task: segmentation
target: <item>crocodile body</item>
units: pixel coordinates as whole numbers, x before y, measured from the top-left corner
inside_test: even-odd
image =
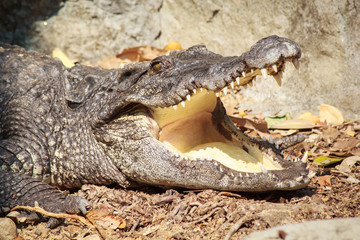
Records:
[[[258,75],[273,75],[279,82],[285,61],[296,62],[301,54],[299,46],[291,40],[273,36],[258,41],[248,52],[236,57],[226,57],[210,52],[203,46],[195,46],[183,51],[173,51],[169,55],[159,57],[150,62],[128,64],[120,69],[107,70],[78,65],[68,70],[57,60],[42,54],[3,44],[0,51],[0,209],[4,212],[17,205],[33,205],[36,200],[42,208],[55,212],[85,212],[87,203],[83,198],[65,195],[50,185],[70,189],[78,188],[85,184],[116,184],[126,187],[136,184],[147,184],[165,187],[178,187],[202,189],[207,188],[236,191],[259,191],[300,189],[309,183],[305,162],[286,162],[274,144],[249,138],[236,128],[227,115],[218,96],[220,91],[226,94],[227,88],[246,85]]]

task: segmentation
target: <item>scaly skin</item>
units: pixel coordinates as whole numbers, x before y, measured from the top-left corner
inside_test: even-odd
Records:
[[[238,57],[226,57],[210,52],[203,46],[196,46],[183,51],[173,51],[169,55],[159,57],[150,62],[129,64],[120,69],[108,70],[82,66],[66,69],[59,61],[44,55],[4,44],[0,50],[0,208],[5,212],[15,205],[32,205],[36,200],[41,207],[51,211],[86,212],[85,207],[88,203],[76,197],[66,196],[47,184],[65,188],[77,188],[86,183],[107,185],[116,183],[124,187],[137,183],[142,183],[167,187],[177,186],[187,188],[209,188],[236,191],[259,191],[300,189],[308,184],[306,165],[300,161],[295,163],[284,160],[273,143],[248,138],[234,126],[226,114],[220,99],[216,97],[219,91],[227,92],[226,87],[246,85],[267,69],[267,74],[279,79],[286,60],[296,63],[301,54],[299,46],[291,40],[273,36],[261,40],[247,52]],[[214,143],[231,147],[219,151],[234,155],[231,151],[239,149],[254,161],[255,167],[249,170],[234,168],[215,155],[202,155],[207,148],[195,153],[195,158],[187,149],[201,148],[201,143],[211,147]],[[274,169],[264,166],[267,160]]]

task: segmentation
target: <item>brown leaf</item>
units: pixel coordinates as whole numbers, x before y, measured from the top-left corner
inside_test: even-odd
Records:
[[[121,53],[116,55],[117,58],[123,59],[127,59],[133,62],[149,61],[159,56],[163,55],[167,53],[167,51],[153,47],[154,46],[145,45],[147,46],[143,46],[128,48],[124,49]]]
[[[110,56],[110,57],[100,60],[97,63],[97,65],[105,69],[112,69],[119,68],[126,63],[130,63],[132,61],[128,60],[120,59],[114,56]]]
[[[125,228],[126,224],[124,220],[118,216],[113,214],[112,215],[112,211],[104,206],[99,207],[101,208],[91,210],[88,212],[87,217],[92,222],[94,222],[100,226],[105,229],[110,229],[114,230],[118,228]]]
[[[350,150],[356,146],[359,142],[360,141],[356,138],[352,137],[353,138],[345,139],[340,139],[336,141],[333,145],[333,148],[338,149],[341,151],[345,151],[343,152]]]
[[[264,121],[257,123],[256,122],[246,118],[242,118],[233,116],[230,116],[230,119],[240,127],[254,130],[258,130],[262,132],[266,132],[268,131],[267,127],[267,123]]]
[[[320,187],[327,186],[331,186],[331,180],[332,176],[330,175],[323,175],[325,176],[321,176],[317,177],[317,183],[318,183]]]

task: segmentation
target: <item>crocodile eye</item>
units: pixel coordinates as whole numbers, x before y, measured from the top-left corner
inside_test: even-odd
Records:
[[[164,59],[155,59],[151,64],[151,70],[153,73],[157,73],[161,71],[164,71],[172,66],[171,64],[168,60]]]
[[[156,72],[160,71],[162,69],[162,65],[164,65],[160,62],[156,62],[152,64],[152,69]]]

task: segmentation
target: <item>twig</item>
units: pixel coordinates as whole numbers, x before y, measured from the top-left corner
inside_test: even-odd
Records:
[[[221,192],[217,195],[222,196],[235,197],[239,198],[244,199],[244,197],[238,194],[230,192]]]
[[[217,207],[214,209],[208,214],[204,216],[199,219],[192,222],[191,223],[195,224],[204,220],[210,217],[211,216],[217,211],[222,209],[221,207]]]
[[[19,210],[23,209],[34,212],[37,212],[43,215],[50,217],[58,218],[73,219],[78,221],[90,228],[97,231],[100,237],[104,240],[106,235],[104,235],[104,232],[93,223],[90,219],[86,219],[86,218],[75,214],[59,213],[55,213],[49,212],[40,207],[39,207],[37,202],[35,202],[34,207],[26,206],[17,206],[11,209],[11,211]]]
[[[85,218],[81,216],[75,214],[59,213],[55,213],[49,212],[39,207],[37,203],[36,202],[34,207],[26,206],[17,206],[11,209],[11,211],[19,210],[20,209],[24,209],[30,211],[37,212],[46,216],[57,218],[62,218],[73,219],[78,221],[82,223],[92,229],[95,229],[95,226],[92,224]]]
[[[246,215],[241,218],[231,227],[229,231],[226,235],[224,239],[225,240],[229,240],[234,233],[240,228],[242,224],[248,220],[249,216]]]

